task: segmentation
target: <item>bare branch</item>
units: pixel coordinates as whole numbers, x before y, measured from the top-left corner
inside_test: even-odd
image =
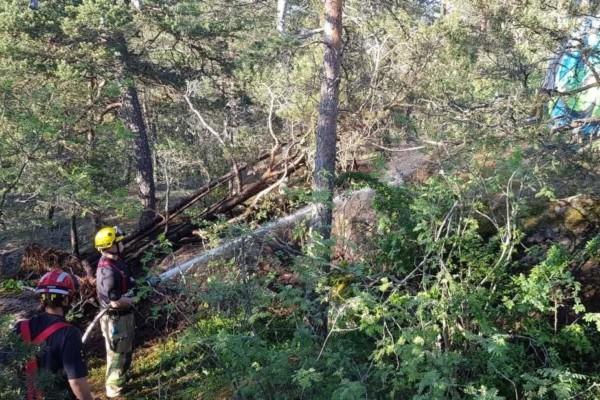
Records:
[[[218,132],[208,124],[198,110],[192,104],[190,99],[187,94],[183,96],[187,103],[190,109],[198,119],[204,128],[210,132],[218,141],[224,148],[227,148],[227,144],[223,140]]]

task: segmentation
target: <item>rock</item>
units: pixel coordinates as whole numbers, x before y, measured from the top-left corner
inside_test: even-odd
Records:
[[[349,261],[363,257],[370,251],[372,251],[370,240],[377,225],[376,221],[377,219],[376,214],[372,207],[373,200],[375,196],[375,191],[363,191],[355,194],[334,209],[333,219],[332,234],[336,241],[334,252],[334,258],[342,257]]]
[[[561,237],[558,241],[559,244],[563,247],[567,249],[572,249],[574,248],[573,244],[573,240],[567,237]]]
[[[403,153],[399,155],[394,155],[388,162],[386,166],[387,170],[384,179],[384,181],[394,186],[399,186],[410,181],[420,182],[422,183],[434,174],[433,165],[429,156],[417,151],[413,151],[409,152]]]
[[[578,196],[568,200],[566,212],[564,214],[564,226],[573,233],[579,235],[584,233],[595,226],[600,220],[600,199],[582,196]]]
[[[581,284],[581,298],[584,305],[585,305],[588,312],[600,312],[600,262],[595,259],[590,259],[583,264],[580,269],[574,272],[575,277]]]
[[[0,278],[14,278],[18,273],[20,269],[21,264],[24,253],[24,249],[19,248],[7,251],[0,252]]]
[[[342,257],[346,260],[350,261],[361,258],[373,250],[371,239],[377,226],[377,216],[372,206],[375,195],[375,191],[357,192],[334,209],[332,233],[336,240],[334,251],[334,258]],[[393,155],[386,165],[386,173],[383,180],[387,183],[394,186],[400,186],[408,182],[424,182],[435,173],[434,165],[429,156],[418,151],[411,151]]]
[[[37,311],[39,305],[39,301],[37,297],[33,292],[28,291],[24,291],[16,295],[11,293],[5,294],[0,294],[0,315],[10,315],[14,321],[22,319],[29,318]]]
[[[526,242],[531,244],[546,243],[559,243],[568,248],[572,249],[586,242],[596,232],[596,228],[600,223],[600,198],[588,196],[574,196],[568,198],[536,205],[522,222],[527,235]]]
[[[160,273],[166,271],[174,265],[183,263],[188,260],[207,250],[203,245],[188,245],[183,246],[171,254],[163,258],[160,263],[151,269],[153,273]]]

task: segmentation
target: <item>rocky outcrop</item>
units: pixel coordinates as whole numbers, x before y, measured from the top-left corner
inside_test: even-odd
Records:
[[[0,293],[0,315],[6,316],[9,315],[15,320],[23,319],[31,317],[35,312],[39,305],[39,301],[36,295],[31,291],[20,291],[17,293]]]
[[[581,267],[575,270],[574,274],[576,278],[582,285],[581,298],[588,312],[600,312],[600,260],[590,259],[584,263]]]
[[[597,233],[600,222],[600,198],[585,196],[575,196],[554,201],[534,204],[526,217],[522,221],[524,229],[527,234],[526,243],[531,244],[558,243],[571,250],[578,248]]]

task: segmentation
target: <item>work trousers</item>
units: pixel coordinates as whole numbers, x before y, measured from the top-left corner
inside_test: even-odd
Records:
[[[127,379],[127,374],[131,365],[133,349],[135,325],[133,312],[122,315],[104,315],[100,321],[102,333],[105,339],[105,344],[107,357],[106,380],[106,391],[107,397],[116,397],[121,395]]]

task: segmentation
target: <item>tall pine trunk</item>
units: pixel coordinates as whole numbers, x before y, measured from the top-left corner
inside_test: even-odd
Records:
[[[122,77],[126,85],[122,97],[122,104],[119,115],[127,129],[134,135],[133,154],[135,163],[136,177],[136,181],[138,188],[138,197],[141,203],[143,210],[139,220],[139,226],[142,227],[153,221],[156,214],[156,199],[155,192],[154,171],[152,159],[152,152],[149,144],[146,126],[142,108],[137,89],[133,78],[129,72],[129,67],[131,63],[130,56],[125,38],[120,36],[115,39],[121,55],[122,67]]]
[[[325,260],[323,267],[325,273],[329,272],[328,262],[330,258],[331,248],[327,243],[331,236],[332,215],[336,149],[336,130],[338,110],[342,24],[342,0],[325,0],[325,9],[324,39],[325,47],[322,83],[321,87],[318,125],[316,133],[316,148],[313,181],[313,188],[315,195],[315,213],[311,225],[313,232],[326,244],[321,255]],[[319,312],[318,318],[321,322],[318,332],[322,337],[327,335],[327,304],[322,303]]]
[[[152,159],[152,154],[148,140],[147,132],[138,95],[137,90],[133,83],[130,83],[123,94],[122,101],[121,116],[128,130],[132,132],[134,136],[134,155],[136,174],[136,181],[138,188],[138,196],[143,208],[142,214],[139,221],[139,225],[143,226],[152,221],[155,216],[156,205],[154,175]]]

